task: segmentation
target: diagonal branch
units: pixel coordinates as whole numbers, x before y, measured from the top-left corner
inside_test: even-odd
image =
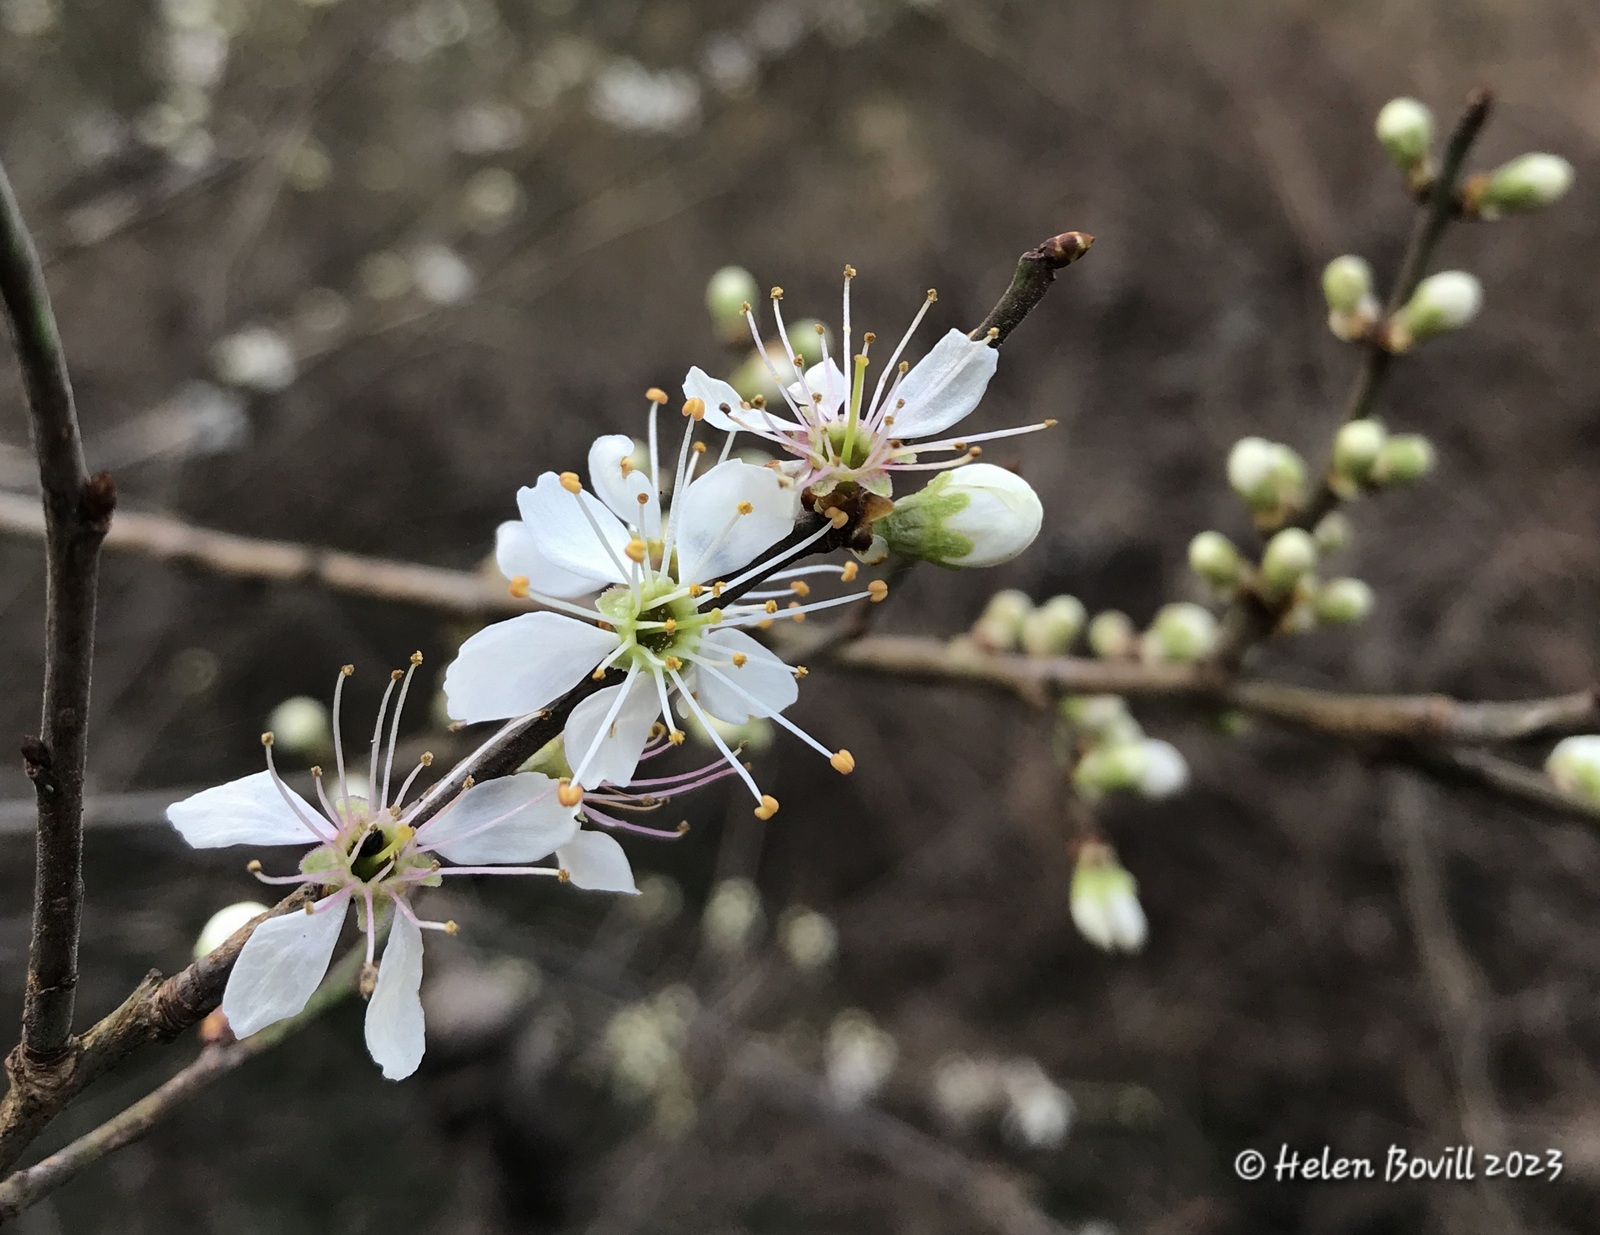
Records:
[[[25,768],[35,787],[39,807],[34,904],[19,1067],[49,1068],[70,1056],[82,895],[82,800],[95,613],[98,552],[116,500],[109,474],[88,477],[64,355],[39,260],[4,170],[0,166],[0,287],[26,389],[31,437],[39,468],[43,502],[47,567],[45,677],[40,735],[24,741]]]
[[[992,330],[996,332],[994,341],[997,346],[1005,340],[1043,298],[1055,277],[1055,273],[1085,255],[1093,243],[1094,237],[1084,232],[1070,231],[1053,237],[1020,256],[1012,282],[1000,300],[969,337],[978,339]]]

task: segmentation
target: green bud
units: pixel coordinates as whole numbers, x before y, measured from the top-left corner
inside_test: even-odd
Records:
[[[1433,120],[1430,110],[1417,100],[1405,97],[1393,99],[1380,110],[1375,127],[1377,137],[1397,167],[1410,175],[1426,165],[1432,140]]]
[[[1087,941],[1107,952],[1137,952],[1144,946],[1148,932],[1147,920],[1137,897],[1137,885],[1132,875],[1120,865],[1110,847],[1099,841],[1084,844],[1080,851],[1069,891],[1070,910],[1074,923]]]
[[[1385,443],[1371,471],[1370,479],[1372,483],[1380,485],[1407,483],[1417,480],[1432,470],[1436,458],[1429,439],[1417,434],[1400,434],[1392,437]]]
[[[1143,730],[1128,709],[1125,699],[1116,695],[1064,696],[1059,705],[1060,714],[1079,730],[1105,744],[1120,744],[1140,741],[1143,737]]]
[[[1257,437],[1247,437],[1236,443],[1230,453],[1227,466],[1229,483],[1253,511],[1275,511],[1298,501],[1303,491],[1305,472],[1304,462],[1287,446]]]
[[[267,720],[266,729],[273,733],[275,749],[312,761],[318,760],[334,749],[329,709],[320,700],[307,696],[296,696],[285,700],[274,709]]]
[[[1565,158],[1545,153],[1528,153],[1513,159],[1487,175],[1474,194],[1480,216],[1491,220],[1503,214],[1532,211],[1549,205],[1566,195],[1575,177],[1572,165]]]
[[[971,463],[960,468],[942,472],[924,488],[896,502],[892,511],[875,522],[873,531],[882,535],[891,551],[953,569],[991,566],[1012,560],[1032,544],[1042,525],[1043,507],[1036,493],[1025,480],[1005,468],[986,463]]]
[[[1204,531],[1194,537],[1189,546],[1188,557],[1191,568],[1198,576],[1219,590],[1226,591],[1237,585],[1245,570],[1243,559],[1238,550],[1227,537],[1217,531]]]
[[[1024,621],[1034,608],[1031,598],[1019,590],[1007,589],[994,594],[972,628],[973,637],[983,646],[993,651],[1013,651],[1017,646]]]
[[[751,273],[742,267],[730,265],[717,270],[708,281],[705,292],[706,305],[717,332],[732,340],[747,338],[748,329],[744,315],[746,309],[760,300],[760,289]]]
[[[1145,771],[1147,754],[1141,741],[1102,744],[1094,747],[1085,753],[1074,770],[1073,779],[1077,787],[1094,795],[1138,789]]]
[[[1334,469],[1340,478],[1358,484],[1367,480],[1387,439],[1386,428],[1378,421],[1371,418],[1362,418],[1344,424],[1336,434],[1333,455]]]
[[[1348,546],[1351,538],[1351,529],[1349,519],[1340,511],[1332,511],[1321,520],[1313,531],[1313,536],[1319,551],[1319,557],[1330,556],[1341,551]]]
[[[1460,271],[1444,271],[1422,280],[1407,305],[1398,312],[1388,325],[1386,342],[1392,352],[1405,352],[1418,343],[1465,326],[1476,316],[1482,305],[1483,295],[1481,283],[1471,274]]]
[[[1345,255],[1333,259],[1324,270],[1323,287],[1327,305],[1332,312],[1353,313],[1372,292],[1373,285],[1371,268],[1364,259],[1353,255]]]
[[[564,737],[559,735],[547,742],[536,752],[520,765],[518,772],[537,772],[545,775],[554,780],[568,779],[572,778],[572,769],[566,758]]]
[[[1022,621],[1020,633],[1020,645],[1029,656],[1044,657],[1061,655],[1067,652],[1083,628],[1086,618],[1086,611],[1080,601],[1068,594],[1052,598],[1027,615]]]
[[[1364,621],[1370,614],[1375,602],[1373,590],[1363,581],[1353,578],[1336,578],[1321,585],[1314,594],[1312,608],[1318,620],[1333,625],[1352,625]]]
[[[1131,654],[1136,644],[1137,633],[1131,620],[1126,614],[1116,610],[1109,610],[1096,615],[1088,626],[1087,641],[1093,654],[1103,659],[1120,659]]]
[[[1188,602],[1176,602],[1164,606],[1156,615],[1142,646],[1147,658],[1174,662],[1191,662],[1209,655],[1216,645],[1217,623],[1213,614],[1202,606]]]
[[[1600,735],[1576,735],[1564,739],[1555,746],[1545,763],[1545,772],[1562,792],[1592,803],[1600,803]]]
[[[1274,535],[1267,545],[1262,558],[1261,567],[1262,578],[1274,592],[1280,595],[1288,594],[1315,565],[1317,560],[1317,547],[1310,534],[1299,528],[1287,528]]]

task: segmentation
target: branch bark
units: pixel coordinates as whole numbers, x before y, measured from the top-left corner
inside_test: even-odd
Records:
[[[996,346],[1004,342],[1043,298],[1055,278],[1055,273],[1085,255],[1093,243],[1094,237],[1086,233],[1073,231],[1054,236],[1020,256],[1011,285],[980,325],[968,335],[975,341],[992,331],[997,332],[994,341]]]
[[[24,740],[24,761],[38,800],[35,892],[21,1045],[12,1072],[49,1071],[71,1056],[82,894],[82,801],[95,614],[98,552],[113,512],[115,493],[109,474],[87,475],[69,376],[40,263],[4,169],[0,166],[0,287],[26,390],[30,433],[40,473],[47,566],[45,675],[40,735]]]

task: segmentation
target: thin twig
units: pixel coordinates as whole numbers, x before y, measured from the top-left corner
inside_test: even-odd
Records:
[[[1044,297],[1055,277],[1055,273],[1085,255],[1093,243],[1094,237],[1084,232],[1071,231],[1052,237],[1020,256],[1011,285],[980,325],[969,334],[972,339],[979,339],[992,330],[996,332],[994,342],[996,346],[1004,342]]]
[[[98,551],[114,507],[114,489],[108,474],[88,477],[66,364],[40,263],[4,169],[0,166],[0,284],[26,389],[31,437],[40,472],[47,564],[45,677],[40,735],[24,741],[24,761],[39,802],[34,905],[21,1048],[9,1061],[14,1085],[31,1070],[52,1068],[70,1056],[82,895],[81,812],[94,629]]]
[[[365,956],[364,949],[354,949],[336,964],[302,1011],[243,1040],[204,1046],[198,1057],[153,1092],[43,1160],[0,1181],[0,1225],[24,1211],[109,1154],[139,1140],[174,1113],[176,1108],[249,1060],[269,1050],[352,994]]]

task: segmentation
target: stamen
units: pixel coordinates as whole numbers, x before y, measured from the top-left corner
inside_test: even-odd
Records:
[[[368,789],[369,797],[377,791],[379,785],[378,774],[383,728],[389,702],[397,683],[404,675],[403,671],[397,670],[391,672],[389,681],[381,700],[371,744]],[[385,804],[380,797],[375,803],[380,808]]]
[[[388,793],[392,772],[401,714],[411,681],[416,670],[424,660],[421,651],[415,651],[410,658],[409,667],[402,682],[392,719],[388,749],[386,757],[382,790],[378,801],[386,806],[389,802]]]
[[[285,803],[299,820],[318,841],[325,843],[333,838],[333,834],[326,833],[302,811],[294,796],[277,771],[273,757],[273,733],[262,733],[261,740],[266,753],[266,759],[270,778]],[[333,820],[328,820],[328,824],[333,824]]]
[[[740,777],[756,799],[764,805],[766,799],[748,771],[732,752],[698,702],[688,690],[679,673],[672,671],[671,676],[682,700],[699,721],[712,741],[724,758]]]
[[[342,746],[341,727],[341,704],[344,681],[355,673],[353,664],[347,664],[342,666],[337,677],[332,710],[331,726],[335,750],[339,784],[339,791],[342,799],[348,800],[345,763]]]
[[[601,724],[580,761],[573,766],[571,781],[578,797],[570,801],[563,791],[558,790],[558,798],[564,806],[576,806],[582,801],[582,783],[584,774],[603,743],[611,733],[612,726],[628,697],[639,670],[632,667],[628,672]]]

